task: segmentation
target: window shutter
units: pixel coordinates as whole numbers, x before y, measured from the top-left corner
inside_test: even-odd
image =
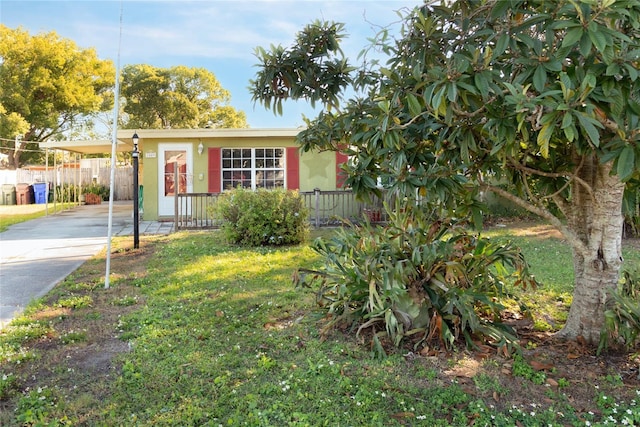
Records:
[[[286,169],[287,185],[287,189],[294,190],[298,190],[300,186],[299,169],[299,160],[298,147],[286,147]]]
[[[221,193],[221,148],[208,148],[208,193]]]
[[[340,152],[336,152],[336,188],[343,188],[346,177],[344,172],[340,166],[348,161],[348,155]]]

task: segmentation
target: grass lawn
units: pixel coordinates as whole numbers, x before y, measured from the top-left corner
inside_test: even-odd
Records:
[[[9,226],[26,221],[44,216],[47,214],[53,214],[75,206],[74,204],[68,203],[50,203],[46,204],[13,205],[0,205],[0,232],[5,231]]]
[[[596,358],[592,349],[552,342],[549,332],[560,327],[571,293],[572,267],[568,247],[551,233],[533,235],[533,226],[490,229],[492,239],[513,239],[524,251],[543,285],[535,294],[520,294],[538,322],[523,333],[523,355],[510,359],[463,349],[450,353],[403,348],[383,360],[373,359],[370,349],[340,331],[321,337],[312,293],[294,289],[290,280],[296,267],[312,268],[322,262],[307,245],[283,248],[242,249],[223,243],[218,232],[179,233],[161,237],[142,237],[140,250],[132,250],[130,239],[114,240],[111,289],[103,289],[104,256],[89,261],[44,298],[31,304],[23,316],[0,333],[0,426],[56,425],[365,426],[441,426],[640,425],[640,384],[637,355],[611,353]],[[625,248],[627,263],[640,263],[640,250]]]

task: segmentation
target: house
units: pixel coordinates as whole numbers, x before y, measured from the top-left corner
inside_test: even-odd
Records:
[[[279,188],[294,189],[303,192],[319,190],[338,190],[342,185],[339,166],[347,160],[346,154],[331,152],[314,152],[302,153],[294,140],[300,129],[151,129],[147,130],[118,130],[117,135],[117,151],[133,151],[132,138],[135,132],[139,138],[139,184],[143,187],[142,207],[145,220],[169,219],[173,217],[176,186],[175,177],[178,168],[178,193],[216,193],[239,186],[252,189],[265,188]],[[111,141],[61,141],[41,143],[41,148],[56,149],[82,153],[111,153]]]

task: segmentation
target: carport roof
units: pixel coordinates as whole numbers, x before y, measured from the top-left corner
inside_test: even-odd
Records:
[[[112,140],[89,140],[87,141],[52,141],[40,142],[39,144],[42,149],[55,149],[84,154],[99,154],[110,153],[112,149]],[[132,151],[133,145],[130,140],[126,142],[119,140],[117,142],[117,152],[123,152]]]
[[[145,139],[180,140],[214,138],[266,138],[295,137],[303,128],[247,128],[243,129],[151,129],[143,130],[125,129],[117,131],[117,152],[128,152],[133,150],[132,135],[136,132],[141,140],[139,144],[142,151]],[[79,141],[48,141],[39,143],[40,148],[58,149],[83,154],[95,154],[110,153],[112,149],[112,140],[81,140]]]

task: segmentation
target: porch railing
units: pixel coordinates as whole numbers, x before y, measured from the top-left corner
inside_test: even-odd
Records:
[[[337,226],[343,223],[344,218],[356,223],[361,223],[366,216],[371,222],[385,222],[387,218],[382,207],[382,201],[378,199],[375,203],[367,204],[356,200],[355,195],[350,191],[322,191],[318,189],[310,192],[299,192],[309,210],[309,219],[312,226],[316,227]],[[176,230],[197,229],[206,229],[219,228],[223,221],[221,218],[217,218],[213,209],[221,193],[184,193],[177,195],[175,205],[175,215],[174,222]]]

